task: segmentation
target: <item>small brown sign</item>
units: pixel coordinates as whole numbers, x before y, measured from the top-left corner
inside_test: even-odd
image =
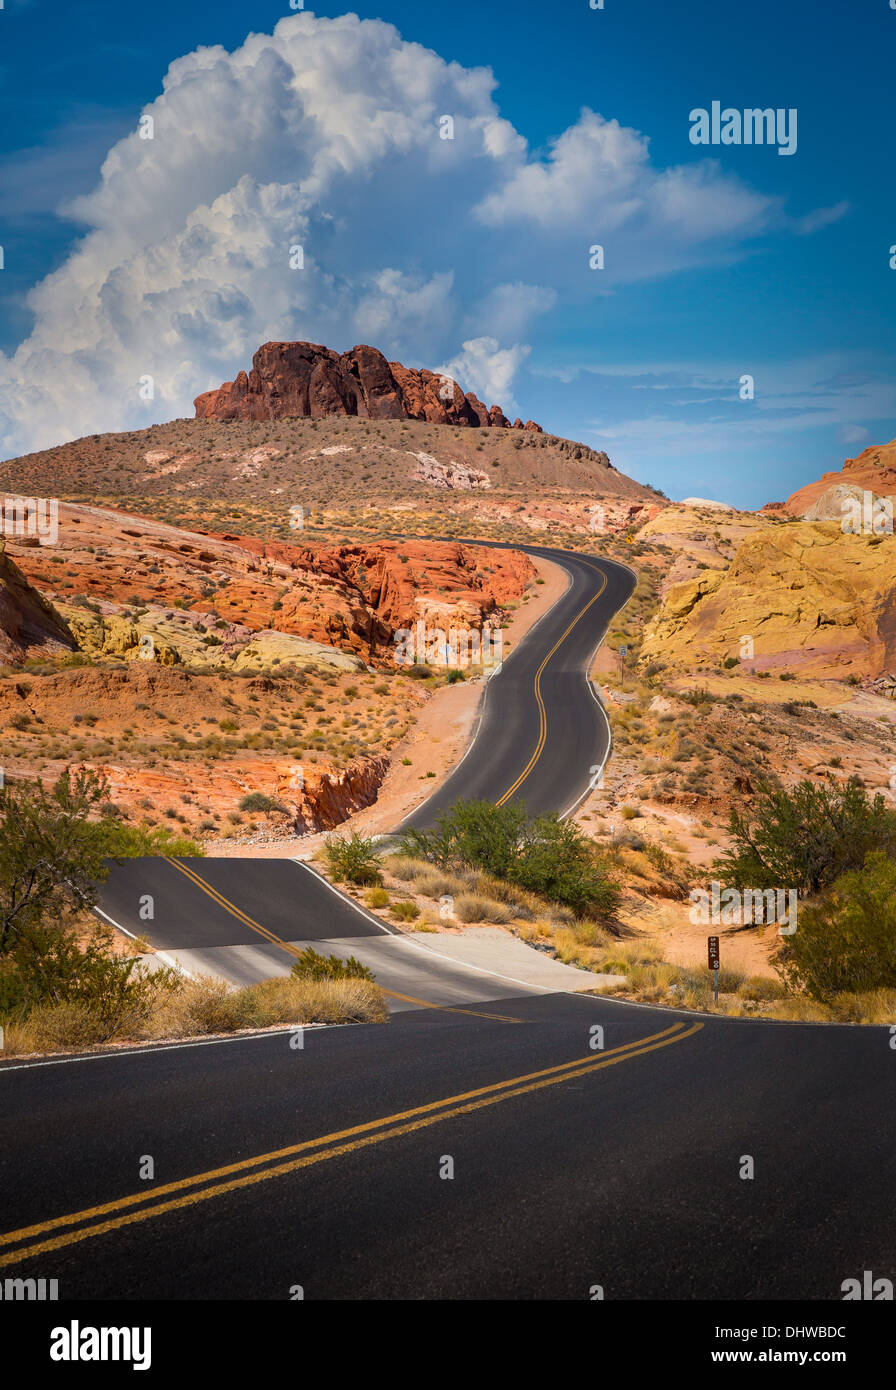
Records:
[[[716,970],[720,969],[719,939],[716,935],[708,937],[708,965],[710,970]]]

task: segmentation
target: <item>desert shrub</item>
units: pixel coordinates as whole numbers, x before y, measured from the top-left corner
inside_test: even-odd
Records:
[[[869,852],[878,851],[896,857],[896,816],[879,793],[871,800],[855,776],[841,787],[831,777],[822,786],[805,779],[790,790],[768,782],[759,787],[754,805],[745,811],[731,810],[728,830],[733,844],[713,867],[725,883],[738,888],[787,886],[806,896],[820,892],[845,872],[862,867]]]
[[[225,981],[211,977],[203,976],[188,982],[175,1005],[177,1024],[173,1031],[173,1035],[184,1036],[232,1032],[245,1025],[245,1012],[240,999],[240,992]]]
[[[179,988],[178,973],[165,967],[152,972],[135,957],[119,957],[111,953],[112,933],[109,927],[96,925],[83,943],[74,930],[35,929],[19,940],[15,951],[0,961],[0,1017],[24,1020],[39,1008],[57,1020],[82,1018],[86,1043],[104,1042],[121,1035],[134,1035],[164,997]]]
[[[296,979],[327,980],[361,979],[372,982],[376,979],[372,971],[354,956],[350,956],[344,959],[335,954],[323,955],[310,946],[301,951],[291,970],[291,976]]]
[[[281,811],[285,809],[280,801],[264,793],[256,791],[243,796],[239,803],[239,810],[250,812],[258,812]]]
[[[336,881],[347,881],[355,884],[376,886],[381,883],[379,861],[373,840],[365,838],[356,831],[352,831],[348,837],[331,836],[326,839],[324,850],[329,869]]]
[[[564,905],[579,913],[607,914],[615,910],[620,895],[594,845],[572,821],[563,821],[555,814],[530,818],[523,806],[512,802],[499,807],[485,801],[461,801],[440,816],[433,831],[412,830],[403,837],[403,852],[446,868],[475,868],[539,896]]]
[[[414,902],[410,900],[400,900],[393,902],[391,908],[392,915],[399,921],[408,922],[415,920],[420,914],[420,910]]]
[[[896,988],[896,862],[881,851],[869,854],[862,868],[844,872],[819,899],[801,908],[796,933],[784,939],[775,964],[791,990],[804,992],[811,998],[823,1002],[840,993],[859,993]]]
[[[425,859],[444,867],[463,866],[478,868],[500,877],[509,877],[511,867],[517,856],[520,838],[527,820],[526,809],[517,803],[508,803],[500,807],[484,800],[459,802],[439,817],[435,829],[431,831],[410,830],[403,838],[403,849],[407,854]]]
[[[284,976],[260,982],[240,991],[242,1010],[250,1026],[263,1027],[279,1024],[307,1023],[385,1022],[389,1016],[382,990],[370,980],[356,977],[321,980]]]
[[[510,906],[489,897],[474,893],[463,893],[455,898],[453,910],[456,917],[462,922],[485,922],[502,925],[513,921],[515,914]]]
[[[103,1031],[92,1013],[85,1005],[72,1002],[63,1002],[58,1004],[42,1004],[33,1009],[25,1018],[7,1025],[5,1044],[5,1050],[9,1055],[61,1051],[78,1051],[103,1042]]]
[[[152,857],[166,855],[176,857],[203,857],[206,852],[199,842],[166,826],[151,826],[146,823],[136,826],[105,821],[102,828],[105,833],[101,835],[101,842],[107,857],[111,859],[120,859],[134,857]]]
[[[368,906],[373,909],[377,909],[387,906],[390,900],[389,892],[383,887],[374,887],[366,895],[366,901]]]
[[[786,993],[785,988],[780,980],[763,976],[749,976],[740,985],[737,992],[742,999],[758,1002],[776,1001],[784,997]]]

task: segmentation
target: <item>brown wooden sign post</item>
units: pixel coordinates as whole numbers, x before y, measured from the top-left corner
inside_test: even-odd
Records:
[[[708,963],[709,969],[713,971],[714,981],[714,1003],[718,1003],[719,976],[720,962],[719,938],[711,935],[708,939]]]

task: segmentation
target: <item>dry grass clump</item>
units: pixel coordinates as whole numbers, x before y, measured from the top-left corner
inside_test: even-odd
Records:
[[[426,861],[409,855],[395,854],[384,860],[384,866],[397,880],[412,887],[415,892],[436,901],[447,896],[453,897],[455,917],[464,923],[487,922],[502,925],[548,919],[557,924],[573,923],[574,913],[565,906],[545,901],[535,894],[476,869],[468,868],[448,872],[437,868]],[[482,915],[475,915],[477,907],[481,907]]]
[[[383,992],[375,983],[360,979],[314,980],[289,976],[273,978],[237,989],[209,976],[189,981],[168,1001],[165,1010],[153,1020],[153,1037],[189,1036],[292,1023],[382,1022],[388,1017]]]
[[[23,1021],[9,1021],[4,1027],[4,1057],[43,1052],[78,1051],[97,1045],[105,1041],[106,1030],[91,1010],[81,1003],[63,1002],[56,1004],[35,1006]]]
[[[860,993],[845,992],[836,994],[828,1002],[823,1004],[800,995],[787,995],[775,1008],[774,1016],[802,1021],[822,1021],[886,1026],[896,1024],[896,990],[883,988]]]
[[[111,1041],[142,1041],[192,1037],[279,1025],[362,1023],[385,1022],[388,1016],[384,993],[377,984],[361,979],[314,981],[284,975],[239,988],[208,976],[183,981],[178,988],[167,995],[148,1018]],[[89,1009],[73,1002],[35,1007],[23,1021],[9,1023],[4,1030],[4,1056],[83,1050],[109,1041],[107,1032]]]
[[[454,916],[463,923],[483,922],[502,925],[506,925],[514,921],[515,914],[511,906],[491,898],[479,894],[466,892],[458,895],[454,901]]]

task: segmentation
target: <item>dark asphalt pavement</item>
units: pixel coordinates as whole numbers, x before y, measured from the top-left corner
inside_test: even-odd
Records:
[[[867,1271],[896,1280],[892,1218],[894,1183],[894,1053],[887,1028],[822,1027],[707,1018],[578,995],[538,992],[429,958],[345,902],[304,867],[287,861],[143,861],[117,869],[105,889],[103,909],[167,950],[236,962],[231,978],[289,966],[289,945],[316,940],[331,949],[380,952],[383,984],[410,977],[431,1008],[407,1000],[388,1025],[319,1029],[137,1049],[80,1058],[0,1064],[0,1274],[59,1279],[60,1299],[289,1299],[300,1285],[306,1299],[591,1299],[599,1285],[606,1300],[839,1300],[843,1281]],[[533,810],[563,810],[581,794],[608,750],[606,722],[584,677],[588,657],[635,582],[627,569],[601,560],[567,556],[572,586],[491,681],[473,752],[413,822],[423,823],[458,796],[519,796]],[[140,921],[140,901],[153,896],[153,922]]]
[[[599,1284],[606,1299],[839,1299],[841,1282],[866,1270],[893,1274],[892,1195],[894,1189],[893,1054],[884,1028],[855,1029],[703,1019],[590,998],[553,995],[512,1001],[518,1025],[438,1011],[413,1011],[384,1026],[307,1030],[300,1050],[283,1034],[46,1065],[1,1068],[0,1231],[21,1233],[0,1243],[3,1272],[59,1279],[61,1298],[287,1299],[296,1284],[308,1299],[588,1299]],[[589,1049],[593,1024],[604,1026],[604,1051]],[[155,1161],[153,1182],[137,1176],[147,1155]],[[745,1155],[753,1158],[754,1178],[741,1178]]]

